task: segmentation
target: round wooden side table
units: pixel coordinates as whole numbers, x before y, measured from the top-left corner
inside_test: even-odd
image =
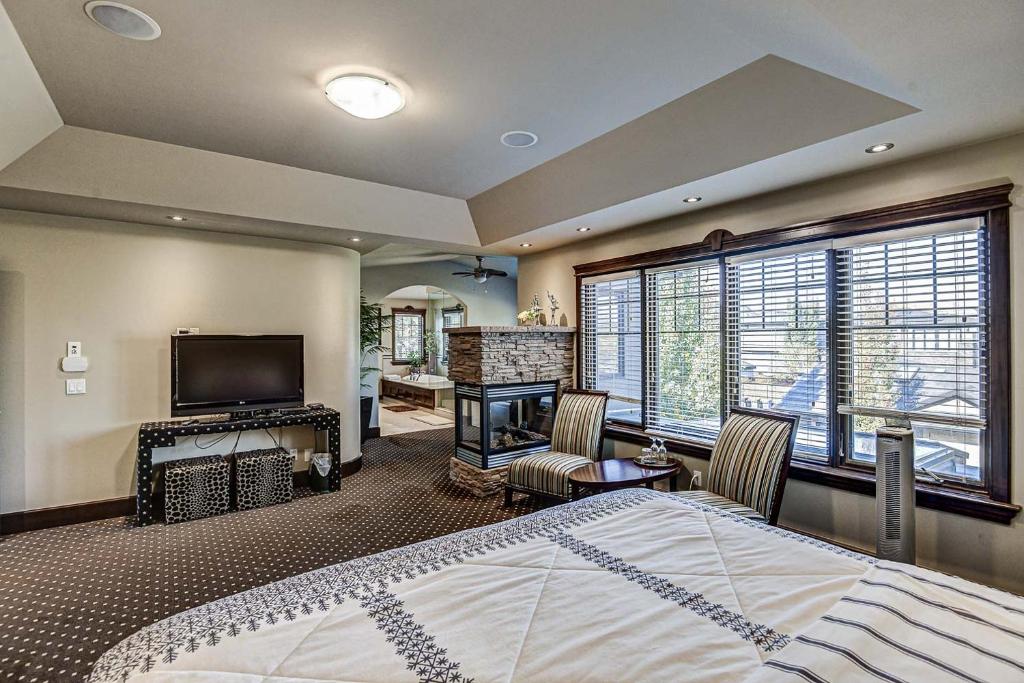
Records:
[[[653,482],[661,480],[670,479],[670,491],[677,491],[676,478],[682,466],[678,460],[672,467],[646,467],[637,465],[630,458],[622,458],[599,461],[572,471],[569,476],[571,500],[578,500],[580,496],[580,489],[585,488],[600,492],[623,488],[642,486],[653,489]]]

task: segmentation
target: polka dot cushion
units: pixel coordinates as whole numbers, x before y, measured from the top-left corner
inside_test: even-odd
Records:
[[[165,519],[168,524],[204,518],[226,513],[230,508],[231,463],[230,459],[217,455],[167,462],[165,473]]]
[[[287,451],[282,448],[275,448],[241,452],[235,455],[237,510],[245,510],[290,502],[293,496],[293,479],[294,457]]]

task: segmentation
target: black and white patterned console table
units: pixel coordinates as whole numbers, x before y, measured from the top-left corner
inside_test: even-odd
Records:
[[[271,416],[251,417],[218,421],[163,421],[143,423],[140,427],[138,435],[137,470],[137,523],[143,526],[153,523],[152,487],[153,473],[152,452],[154,448],[175,446],[177,437],[182,437],[308,425],[316,431],[326,431],[328,435],[328,449],[332,457],[332,464],[329,476],[329,490],[334,491],[340,490],[341,478],[340,443],[340,413],[334,409],[323,408]]]

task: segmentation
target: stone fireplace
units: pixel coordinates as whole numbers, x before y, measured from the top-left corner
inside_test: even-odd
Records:
[[[456,454],[451,460],[450,477],[458,485],[479,496],[491,495],[501,491],[509,463],[517,457],[549,449],[560,389],[572,387],[575,327],[516,326],[512,327],[475,327],[449,328],[449,379],[455,382]]]

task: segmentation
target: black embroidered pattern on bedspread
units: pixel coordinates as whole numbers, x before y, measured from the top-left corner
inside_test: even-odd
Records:
[[[551,535],[551,540],[574,554],[654,593],[660,597],[711,621],[717,625],[732,631],[764,652],[777,651],[789,643],[789,636],[765,625],[752,623],[741,614],[732,611],[720,604],[709,602],[702,594],[692,592],[665,579],[649,573],[593,545],[564,532],[559,532]]]

